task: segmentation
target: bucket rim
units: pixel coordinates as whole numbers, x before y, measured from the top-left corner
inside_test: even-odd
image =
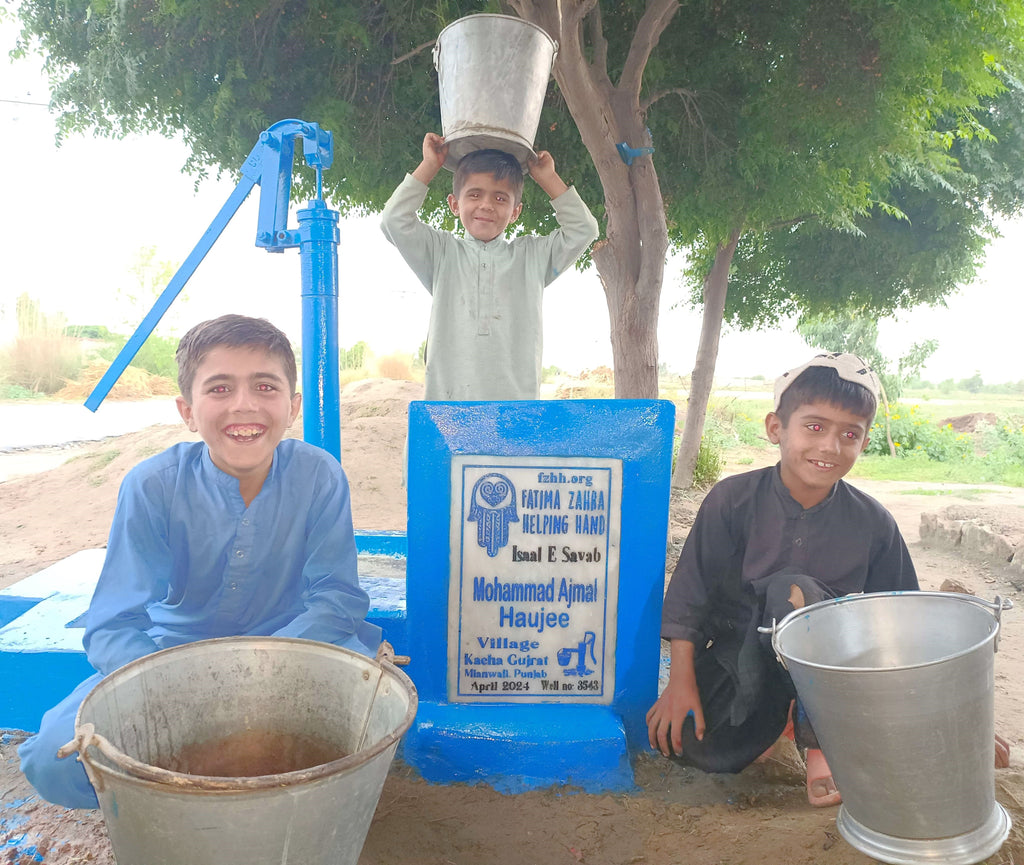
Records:
[[[971,595],[949,592],[915,590],[863,593],[856,593],[835,598],[830,598],[797,609],[788,614],[771,629],[773,649],[786,666],[791,663],[813,669],[831,672],[858,673],[898,672],[925,668],[952,661],[973,653],[990,641],[996,642],[1002,625],[998,613],[1002,607]],[[894,666],[855,666],[827,664],[796,657],[783,651],[779,643],[779,637],[782,632],[797,621],[819,609],[877,600],[886,597],[926,597],[972,604],[983,609],[991,614],[992,624],[991,630],[985,637],[968,647],[932,660]]]
[[[558,44],[545,29],[533,22],[517,16],[497,13],[476,13],[463,16],[445,26],[438,34],[434,43],[439,43],[443,35],[449,30],[460,24],[472,19],[480,19],[484,18],[493,19],[505,19],[513,21],[519,24],[527,25],[536,30],[549,40],[553,48],[557,50]]]
[[[83,727],[82,708],[90,696],[105,684],[130,677],[138,672],[138,668],[157,656],[166,656],[213,644],[261,644],[291,645],[295,648],[335,654],[340,653],[356,658],[380,670],[377,685],[386,673],[408,689],[409,701],[405,714],[395,729],[368,747],[330,762],[291,772],[257,776],[207,776],[177,772],[142,762],[122,751],[101,736],[84,742],[78,756],[90,770],[113,775],[124,781],[156,783],[164,787],[172,787],[179,792],[208,792],[241,793],[298,786],[333,776],[365,764],[397,743],[413,723],[418,706],[418,694],[414,684],[406,674],[388,661],[369,657],[353,650],[325,642],[286,637],[264,636],[233,636],[196,641],[160,650],[127,663],[102,679],[83,699],[75,718],[76,739]],[[101,763],[87,752],[93,747],[105,758]]]

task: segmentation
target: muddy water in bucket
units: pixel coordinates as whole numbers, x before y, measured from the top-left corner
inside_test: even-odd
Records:
[[[434,63],[438,73],[442,132],[450,148],[445,167],[453,170],[462,157],[472,150],[492,148],[512,153],[524,168],[531,155],[546,91],[557,49],[556,43],[539,27],[521,19],[506,15],[478,14],[458,19],[440,32],[435,44]]]
[[[923,592],[856,595],[815,604],[792,613],[776,626],[772,645],[791,674],[843,799],[836,823],[846,841],[868,855],[896,865],[923,863],[974,865],[998,850],[1008,835],[1011,823],[1006,811],[994,800],[994,659],[1001,607],[967,595]]]
[[[102,681],[83,701],[75,724],[83,760],[97,790],[116,861],[128,865],[356,865],[397,745],[415,717],[417,698],[412,682],[395,667],[334,646],[295,639],[240,637],[204,641],[159,652],[129,664]]]

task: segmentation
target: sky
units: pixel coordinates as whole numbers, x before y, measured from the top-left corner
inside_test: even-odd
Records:
[[[230,177],[196,182],[181,171],[188,154],[182,142],[151,135],[114,140],[75,135],[56,148],[54,119],[46,107],[49,96],[39,57],[9,61],[17,33],[16,23],[0,19],[0,52],[4,70],[0,84],[0,165],[6,166],[0,206],[0,236],[5,239],[0,265],[0,340],[12,326],[14,300],[26,291],[48,313],[64,313],[71,324],[102,324],[125,333],[133,331],[150,305],[129,302],[140,290],[131,268],[143,248],[156,247],[156,258],[178,264],[186,258],[233,189]],[[990,245],[985,267],[976,282],[948,300],[946,309],[922,307],[880,323],[879,346],[888,357],[898,357],[915,342],[930,338],[939,339],[939,349],[922,371],[933,382],[980,373],[987,384],[1024,379],[1024,366],[1016,350],[1024,314],[1021,271],[1024,266],[1024,222],[1005,225],[1003,238]],[[298,343],[302,332],[298,250],[274,254],[254,247],[258,187],[241,207],[158,328],[157,334],[179,335],[196,322],[231,311],[271,319]],[[378,216],[341,219],[339,249],[339,336],[343,348],[364,340],[376,354],[415,353],[426,334],[431,299],[381,233]],[[596,272],[566,273],[546,289],[544,311],[544,364],[575,372],[612,363],[607,306]],[[806,360],[811,351],[789,323],[769,332],[723,332],[716,371],[717,380],[762,375],[769,379]],[[688,307],[680,280],[681,258],[670,255],[666,268],[659,322],[659,359],[682,375],[692,371],[699,337],[701,315]],[[410,154],[410,171],[419,154]]]

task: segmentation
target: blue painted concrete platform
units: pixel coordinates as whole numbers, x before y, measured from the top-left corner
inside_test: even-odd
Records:
[[[83,550],[0,591],[0,713],[0,728],[35,732],[43,714],[67,695],[76,685],[95,672],[88,662],[82,647],[85,614],[106,555],[103,549]],[[407,548],[405,533],[357,534],[360,582],[373,600],[368,620],[381,627],[398,654],[407,654],[405,565]]]

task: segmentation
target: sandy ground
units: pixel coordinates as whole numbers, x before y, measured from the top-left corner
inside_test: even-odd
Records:
[[[770,864],[861,865],[873,861],[847,844],[835,829],[836,808],[817,810],[806,805],[801,762],[788,743],[780,743],[770,759],[735,776],[715,776],[680,768],[651,753],[639,756],[636,767],[637,791],[621,795],[590,795],[562,787],[507,797],[485,786],[429,786],[398,761],[391,771],[359,865],[474,865],[484,862],[530,865],[677,865]],[[80,549],[103,546],[121,477],[137,461],[191,435],[183,426],[159,425],[138,432],[64,450],[47,449],[0,456],[0,588]],[[922,484],[854,481],[893,511],[909,543],[924,589],[937,589],[949,578],[982,597],[1006,596],[1017,601],[1017,609],[1005,614],[996,665],[996,726],[1012,744],[1011,768],[996,772],[996,795],[1016,824],[1003,848],[987,861],[996,865],[1024,865],[1024,592],[1024,578],[993,564],[967,560],[955,552],[922,549],[918,531],[921,513],[954,504],[994,514],[1024,541],[1024,490],[980,486],[931,489]],[[343,459],[352,487],[354,520],[358,530],[404,530],[406,522],[401,470],[407,402],[421,396],[421,387],[408,382],[368,381],[349,385],[342,397]],[[112,857],[99,814],[66,811],[36,800],[17,767],[17,732],[0,733],[0,863],[64,865],[112,865]],[[697,494],[672,495],[668,565],[672,564],[701,497]],[[754,465],[774,459],[769,451],[755,457]],[[732,462],[726,471],[742,471],[752,466]]]

